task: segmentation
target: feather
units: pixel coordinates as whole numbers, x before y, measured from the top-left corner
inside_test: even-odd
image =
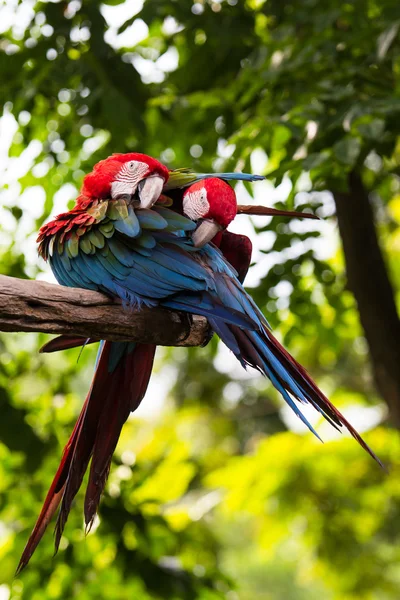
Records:
[[[119,295],[123,301],[136,305],[156,303],[165,307],[205,316],[212,320],[214,328],[226,344],[235,354],[239,360],[256,368],[269,378],[298,417],[315,433],[312,427],[302,414],[297,403],[310,403],[332,424],[338,427],[344,426],[375,459],[374,454],[343,416],[325,397],[302,367],[283,349],[268,330],[268,325],[264,317],[237,279],[234,272],[218,250],[210,245],[191,253],[187,251],[189,244],[176,234],[164,230],[153,233],[158,243],[150,257],[141,256],[121,238],[115,236],[108,241],[111,250],[116,252],[116,257],[121,263],[131,265],[134,269],[117,283],[107,277],[109,268],[94,258],[84,256],[70,259],[71,271],[65,270],[66,281],[70,281],[76,265],[90,279],[110,293]],[[157,208],[158,213],[171,225],[181,228],[180,220],[185,219],[164,208]],[[57,264],[55,269],[60,273],[62,266]],[[80,264],[80,259],[86,264],[84,269]],[[180,262],[180,268],[176,270],[176,262]]]
[[[322,414],[327,421],[334,426],[340,427],[344,426],[349,432],[380,466],[384,468],[381,461],[342,414],[337,410],[316,385],[306,371],[282,346],[267,329],[256,331],[244,331],[233,325],[229,327],[234,336],[240,351],[238,358],[244,359],[247,364],[255,368],[267,376],[282,395],[285,400],[295,413],[316,436],[320,439],[314,429],[293,401],[292,397],[301,402],[308,402]],[[229,339],[222,337],[229,347]]]
[[[52,517],[56,511],[61,501],[64,491],[69,471],[77,440],[80,434],[81,426],[86,410],[88,400],[86,400],[70,438],[64,449],[60,464],[47,495],[39,517],[25,547],[16,571],[16,576],[25,568],[42,537]]]
[[[157,242],[153,235],[152,235],[148,233],[142,233],[142,235],[136,239],[136,247],[138,246],[144,248],[151,249],[155,247]]]
[[[251,182],[265,180],[264,176],[242,173],[196,173],[186,168],[182,168],[169,171],[169,178],[162,190],[167,191],[173,189],[187,187],[201,180],[208,178],[217,178],[229,181],[234,179],[235,181],[242,180]]]
[[[110,275],[115,277],[119,279],[123,279],[129,276],[130,272],[130,269],[122,264],[111,252],[106,255],[102,253],[97,253],[96,258],[107,271]]]
[[[69,258],[74,258],[78,256],[79,250],[79,240],[78,236],[74,233],[72,233],[70,237],[67,241],[66,243],[66,247],[68,254]]]
[[[118,231],[132,238],[136,238],[141,232],[141,227],[138,219],[133,209],[129,207],[127,216],[123,218],[118,219],[113,221],[114,228]]]
[[[86,254],[90,254],[91,253],[92,245],[88,235],[85,235],[80,238],[79,244],[79,248]]]
[[[175,212],[170,209],[162,207],[155,207],[154,209],[158,214],[164,218],[168,225],[165,228],[166,231],[191,231],[195,229],[197,225],[192,221],[186,217]]]
[[[96,205],[92,206],[92,207],[87,209],[87,214],[88,214],[94,219],[97,221],[101,221],[105,218],[108,208],[109,203],[107,200],[103,200],[105,201],[100,202]]]
[[[244,328],[256,327],[249,317],[243,313],[239,313],[235,309],[225,306],[219,302],[217,298],[213,297],[209,294],[203,293],[204,294],[177,295],[175,299],[165,300],[161,306],[204,316],[210,318],[216,318],[227,323],[235,324]]]
[[[167,220],[162,217],[158,210],[141,209],[137,211],[137,217],[139,222],[142,229],[161,230],[166,228],[168,224]]]
[[[100,224],[99,227],[100,232],[107,238],[109,238],[113,236],[115,230],[114,225],[111,221],[107,221]]]
[[[112,456],[118,441],[122,427],[131,412],[138,407],[146,392],[152,369],[156,346],[151,345],[137,344],[133,351],[124,350],[123,360],[119,360],[117,366],[111,370],[112,378],[110,382],[110,387],[103,396],[103,410],[98,424],[96,438],[94,443],[93,454],[86,493],[84,510],[86,526],[90,531],[109,472]],[[130,345],[124,344],[125,347]]]
[[[128,216],[128,210],[126,202],[122,200],[114,200],[108,203],[107,215],[110,219],[114,221],[126,219]]]
[[[98,229],[92,228],[88,234],[88,238],[92,245],[95,247],[100,249],[104,247],[105,241],[104,237],[101,232],[99,227]]]
[[[115,236],[108,240],[108,246],[115,258],[125,266],[132,268],[135,263],[135,255],[128,246],[121,241]]]
[[[37,522],[22,555],[17,570],[17,575],[27,565],[49,522],[61,503],[56,525],[55,546],[56,552],[67,520],[72,501],[80,486],[91,456],[93,455],[85,501],[85,518],[87,527],[91,525],[106,481],[113,452],[115,448],[123,425],[130,413],[138,407],[145,394],[151,373],[156,346],[138,344],[105,342],[101,347],[91,388],[71,436],[64,450],[60,465],[49,491]],[[112,360],[116,352],[119,360]]]
[[[64,334],[56,337],[51,340],[42,346],[39,351],[41,353],[50,353],[83,346],[100,341],[92,338],[82,338],[84,337],[65,335]]]

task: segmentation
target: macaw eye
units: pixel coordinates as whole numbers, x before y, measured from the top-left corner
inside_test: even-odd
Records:
[[[127,165],[129,169],[133,171],[135,168],[135,163],[136,165],[135,161],[130,161]]]
[[[207,193],[205,189],[203,188],[200,193],[200,197],[199,199],[202,204],[204,204],[205,207],[206,203],[208,206],[207,197]]]

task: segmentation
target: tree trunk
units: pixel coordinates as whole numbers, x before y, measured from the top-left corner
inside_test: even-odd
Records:
[[[343,245],[349,287],[354,294],[358,307],[361,322],[368,343],[373,370],[377,388],[388,406],[391,420],[394,425],[400,428],[400,324],[395,303],[394,294],[377,237],[372,209],[367,192],[359,175],[353,172],[349,176],[349,191],[345,193],[334,192],[339,229]]]

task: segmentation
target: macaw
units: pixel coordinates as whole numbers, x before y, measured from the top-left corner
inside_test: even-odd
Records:
[[[138,309],[142,306],[159,306],[207,317],[212,328],[244,367],[252,366],[268,377],[300,419],[317,435],[294,401],[310,403],[335,427],[344,426],[376,461],[380,461],[355,430],[317,387],[303,368],[290,356],[273,336],[264,317],[240,283],[236,272],[214,244],[198,245],[192,238],[205,222],[216,222],[221,233],[236,215],[236,197],[231,187],[220,179],[203,178],[184,191],[182,206],[184,216],[156,203],[169,177],[169,171],[151,156],[132,154],[113,156],[98,164],[84,180],[82,191],[74,208],[42,227],[38,238],[40,254],[48,260],[59,284],[97,290],[121,299],[124,305]],[[69,441],[37,522],[22,555],[17,572],[25,567],[59,505],[54,544],[57,550],[73,499],[79,488],[91,457],[91,462],[84,509],[86,527],[90,530],[108,474],[112,456],[123,424],[142,399],[150,376],[155,346],[128,342],[101,342],[94,377],[83,408]]]

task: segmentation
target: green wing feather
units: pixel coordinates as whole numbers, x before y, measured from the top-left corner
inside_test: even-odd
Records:
[[[198,175],[192,171],[188,168],[180,168],[169,171],[169,178],[167,182],[164,187],[163,191],[167,191],[173,189],[181,188],[186,187],[198,181]]]

